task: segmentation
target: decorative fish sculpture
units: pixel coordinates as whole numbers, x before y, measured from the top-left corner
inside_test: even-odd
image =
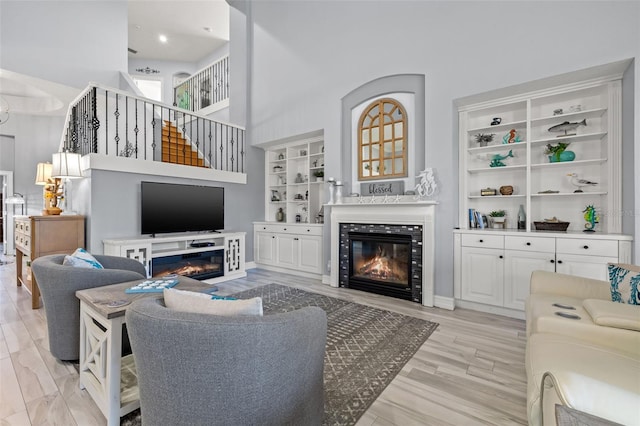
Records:
[[[503,167],[507,165],[501,160],[504,160],[510,157],[514,158],[514,156],[511,149],[506,155],[502,155],[498,154],[493,155],[490,165],[490,167]]]
[[[554,132],[564,132],[564,135],[559,135],[556,137],[572,136],[577,133],[568,134],[567,132],[576,130],[580,126],[587,126],[586,119],[585,119],[580,122],[573,122],[573,123],[566,121],[560,124],[550,127],[547,131]]]

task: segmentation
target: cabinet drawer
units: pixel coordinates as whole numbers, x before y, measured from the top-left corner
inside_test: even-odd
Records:
[[[30,251],[31,244],[30,243],[30,237],[26,236],[22,234],[16,234],[15,237],[15,242],[16,246],[22,250],[24,252],[29,253]]]
[[[314,235],[322,235],[322,227],[316,226],[307,226],[295,224],[258,224],[254,226],[254,232],[270,232],[280,234]]]
[[[469,234],[462,234],[462,246],[470,247],[474,247],[495,248],[500,249],[504,248],[504,237],[501,235],[470,234]]]
[[[522,236],[505,236],[505,248],[509,250],[518,250],[538,252],[548,252],[552,253],[555,252],[555,238],[549,238]]]
[[[560,253],[612,257],[618,258],[618,241],[606,240],[569,239],[563,239],[559,238],[556,242],[556,252]]]

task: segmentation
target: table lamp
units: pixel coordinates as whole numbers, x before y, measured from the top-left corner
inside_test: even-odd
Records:
[[[58,206],[59,197],[62,196],[61,179],[52,177],[52,163],[38,163],[35,184],[44,186],[43,190],[44,208],[41,213],[44,215],[59,215],[62,211]]]
[[[54,153],[52,159],[53,161],[51,174],[53,178],[64,179],[65,183],[67,183],[70,179],[74,179],[83,177],[81,172],[80,159],[81,158],[80,154],[63,151],[65,152]],[[65,203],[65,210],[69,205],[67,197],[67,184],[63,185],[63,191],[62,198]],[[76,214],[73,212],[68,210],[67,214]]]

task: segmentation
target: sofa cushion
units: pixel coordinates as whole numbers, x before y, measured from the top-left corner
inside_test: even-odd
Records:
[[[609,264],[608,267],[611,290],[611,300],[615,302],[624,303],[635,305],[640,305],[640,267],[634,265],[624,264]]]
[[[529,336],[526,355],[528,413],[530,425],[554,424],[555,404],[561,404],[605,419],[623,424],[638,424],[638,408],[640,404],[640,355],[636,349],[634,353],[625,353],[612,348],[602,347],[570,336],[540,333]]]
[[[588,313],[595,324],[602,326],[620,328],[637,331],[640,331],[640,306],[636,306],[596,299],[588,299],[583,302],[583,306]]]
[[[185,312],[201,313],[224,316],[245,315],[250,315],[263,316],[262,299],[258,297],[244,300],[240,300],[212,299],[212,295],[190,291],[185,291],[172,288],[163,290],[165,303],[167,308]]]
[[[590,314],[583,306],[583,300],[569,297],[542,293],[530,295],[527,301],[527,336],[537,333],[549,333],[578,338],[590,343],[629,352],[637,352],[640,345],[640,332],[622,328],[606,327],[595,324]],[[579,319],[572,319],[559,316],[556,312],[574,314],[580,317]],[[559,308],[553,304],[573,306],[573,310]],[[614,304],[620,307],[625,306],[620,304]]]
[[[77,267],[81,268],[98,269],[104,269],[103,265],[99,262],[92,255],[82,248],[78,248],[70,255],[65,256],[63,263],[63,265]]]

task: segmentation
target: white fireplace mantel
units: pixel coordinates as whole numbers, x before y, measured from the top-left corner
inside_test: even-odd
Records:
[[[422,257],[423,261],[422,306],[434,307],[434,250],[435,240],[434,223],[436,202],[432,201],[425,202],[368,203],[326,204],[326,208],[330,208],[331,238],[331,286],[338,287],[339,255],[339,246],[340,242],[339,227],[340,223],[388,224],[393,225],[421,225],[423,234]]]

